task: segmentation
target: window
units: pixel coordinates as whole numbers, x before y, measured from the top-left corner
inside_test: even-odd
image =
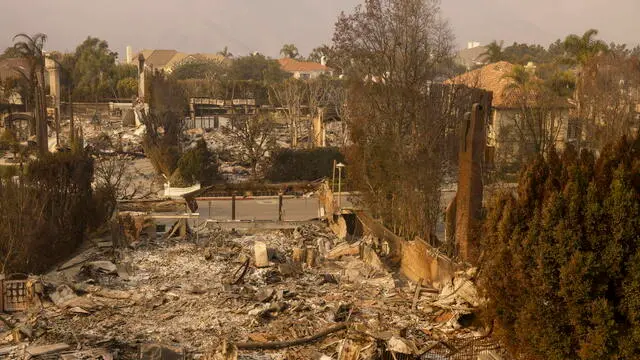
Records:
[[[568,121],[567,128],[567,141],[576,140],[580,137],[581,130],[580,128],[580,124],[578,120],[579,119],[571,119]]]

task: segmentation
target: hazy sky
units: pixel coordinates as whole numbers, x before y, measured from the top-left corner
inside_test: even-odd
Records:
[[[0,48],[10,47],[13,34],[21,32],[33,33],[44,32],[49,36],[48,50],[70,51],[89,35],[107,40],[112,48],[123,57],[125,46],[130,45],[136,50],[144,48],[171,49],[187,52],[216,52],[227,45],[233,54],[246,54],[256,51],[276,57],[283,43],[295,43],[304,56],[316,45],[330,42],[336,18],[341,11],[350,11],[363,0],[100,0],[0,0]],[[442,14],[451,21],[459,47],[471,40],[487,43],[494,39],[503,40],[508,44],[514,41],[547,44],[570,33],[582,33],[589,28],[598,28],[602,39],[636,45],[640,42],[640,0],[442,0]]]

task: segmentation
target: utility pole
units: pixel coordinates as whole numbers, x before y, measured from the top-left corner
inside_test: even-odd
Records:
[[[332,192],[335,192],[335,184],[336,166],[336,161],[334,158],[333,163],[333,169],[331,189]]]
[[[342,163],[338,163],[336,166],[338,169],[339,174],[338,187],[338,208],[340,211],[341,207],[341,196],[342,198],[341,189],[341,185],[342,169],[346,166]]]

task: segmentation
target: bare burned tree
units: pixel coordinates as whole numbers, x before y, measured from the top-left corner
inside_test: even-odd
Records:
[[[113,156],[106,156],[101,158],[96,161],[94,171],[94,180],[97,187],[101,187],[113,194],[115,199],[129,199],[133,198],[139,193],[139,189],[134,186],[133,181],[134,173],[132,170],[132,161],[125,155],[117,155]]]
[[[35,229],[45,223],[42,216],[45,209],[45,204],[41,195],[37,189],[25,187],[22,182],[16,182],[10,179],[0,179],[0,192],[3,196],[0,202],[0,211],[3,215],[0,219],[0,224],[2,227],[2,241],[0,241],[0,271],[4,273],[8,272],[11,261],[24,255],[24,246],[25,238],[32,236],[36,232]]]
[[[255,115],[257,116],[237,117],[232,119],[230,125],[221,127],[223,132],[229,139],[240,147],[240,156],[251,165],[253,179],[257,178],[258,167],[263,162],[267,155],[275,146],[275,132],[274,134],[275,124],[272,118],[266,115]]]
[[[349,174],[354,183],[361,184],[365,200],[369,208],[400,235],[410,237],[418,235],[427,237],[434,228],[439,214],[439,192],[442,180],[444,159],[443,142],[450,115],[445,112],[450,100],[442,85],[437,92],[431,85],[441,65],[451,57],[453,37],[450,27],[440,16],[439,2],[434,0],[367,0],[363,6],[358,6],[352,14],[342,14],[337,21],[333,40],[339,64],[350,64],[343,70],[349,82],[347,106],[351,138],[354,143],[348,154]]]
[[[345,81],[341,80],[332,80],[327,87],[325,93],[328,110],[335,112],[336,116],[341,120],[342,130],[341,128],[342,137],[339,142],[342,146],[346,146],[349,138],[348,132],[349,114],[349,110],[346,103],[347,99],[347,90]]]
[[[309,114],[312,118],[318,115],[318,108],[327,104],[327,97],[329,90],[329,86],[330,80],[324,77],[320,77],[315,79],[311,79],[307,81],[307,102],[309,109]]]
[[[310,119],[313,119],[320,116],[320,109],[327,104],[328,80],[323,76],[315,79],[310,79],[306,81],[306,93],[307,97],[306,102]],[[311,135],[307,138],[310,144],[313,140],[314,136],[312,126],[312,121],[308,121],[306,131]]]
[[[149,87],[150,109],[149,113],[142,112],[142,121],[146,128],[142,143],[145,153],[158,173],[169,179],[175,170],[182,151],[180,140],[184,125],[184,114],[187,107],[187,100],[183,89],[174,78],[166,76],[162,73],[156,72],[150,78]]]
[[[584,65],[584,76],[578,85],[579,89],[576,93],[582,106],[582,114],[584,138],[587,147],[598,149],[607,143],[619,138],[624,135],[631,135],[636,119],[636,110],[638,91],[640,87],[640,63],[636,58],[623,56],[611,52],[594,57]]]
[[[562,110],[567,108],[565,101],[556,94],[539,79],[535,77],[522,66],[517,66],[505,77],[512,81],[505,90],[507,98],[516,106],[518,110],[513,120],[517,134],[518,142],[521,148],[520,150],[524,158],[540,155],[546,155],[556,144],[563,126]]]
[[[438,67],[450,59],[454,38],[448,23],[441,18],[438,0],[366,0],[364,7],[358,6],[352,15],[342,14],[337,21],[333,40],[337,57],[349,59],[351,64],[345,71],[349,75],[357,74],[375,79],[392,86],[419,87],[434,79],[437,74]]]
[[[135,184],[133,180],[134,176],[132,162],[126,155],[116,155],[114,156],[103,156],[96,160],[94,168],[94,181],[95,185],[94,194],[94,199],[96,203],[95,216],[100,217],[105,222],[110,218],[117,205],[118,200],[131,199],[137,196],[140,189]]]
[[[346,118],[347,114],[346,107],[346,93],[345,82],[339,79],[323,76],[307,81],[308,91],[308,100],[309,114],[312,119],[320,115],[320,109],[324,109],[325,114],[329,113],[341,119],[342,128],[341,129],[341,138],[339,138],[339,144],[343,146],[346,145],[347,133]],[[310,135],[310,141],[314,137]]]
[[[290,78],[272,86],[269,93],[272,105],[281,106],[284,115],[288,122],[291,134],[291,146],[295,148],[298,144],[298,129],[299,121],[302,115],[302,106],[306,99],[307,90],[307,85],[302,81],[294,78]]]

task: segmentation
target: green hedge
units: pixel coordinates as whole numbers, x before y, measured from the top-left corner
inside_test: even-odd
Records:
[[[311,181],[325,177],[331,177],[333,169],[333,161],[344,162],[344,157],[338,148],[317,148],[315,149],[303,149],[299,150],[287,149],[281,149],[272,154],[270,165],[266,173],[266,178],[273,182],[306,181]]]
[[[180,186],[190,186],[198,182],[205,186],[213,184],[219,177],[218,169],[219,165],[217,157],[215,153],[208,149],[206,142],[201,139],[194,148],[189,150],[184,153],[178,162],[178,168],[172,177],[172,184],[178,185],[173,177],[181,178],[184,183]]]

